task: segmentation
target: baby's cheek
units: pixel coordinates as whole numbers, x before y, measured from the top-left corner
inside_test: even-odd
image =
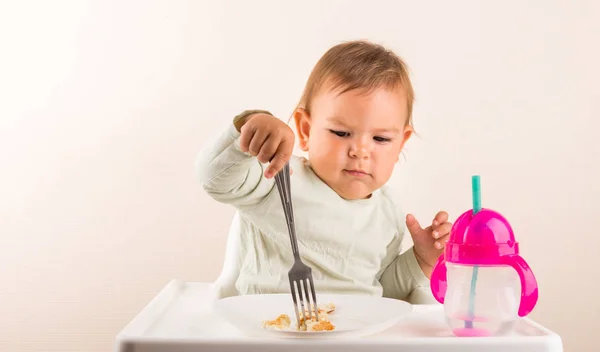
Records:
[[[343,158],[345,154],[344,148],[344,144],[340,141],[325,139],[321,144],[314,146],[318,150],[317,152],[319,157],[325,160],[329,163],[339,163],[341,158]]]
[[[392,159],[386,158],[385,160],[381,160],[381,161],[377,163],[377,181],[381,183],[382,184],[386,183],[390,178],[394,170],[395,160],[396,159]]]

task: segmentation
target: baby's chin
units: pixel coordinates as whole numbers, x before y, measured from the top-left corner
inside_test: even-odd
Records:
[[[364,186],[360,185],[359,186],[343,187],[344,186],[338,187],[334,187],[334,189],[339,196],[347,200],[355,200],[366,199],[370,198],[374,190]]]

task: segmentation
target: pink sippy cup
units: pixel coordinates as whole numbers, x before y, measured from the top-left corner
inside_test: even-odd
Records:
[[[456,336],[499,336],[511,332],[518,317],[523,317],[530,313],[536,305],[538,297],[538,289],[536,280],[532,271],[526,262],[519,254],[518,244],[515,240],[513,231],[508,221],[499,213],[489,209],[481,209],[479,176],[473,176],[473,209],[462,214],[454,223],[444,253],[438,260],[433,269],[430,286],[435,299],[443,304],[447,322]]]

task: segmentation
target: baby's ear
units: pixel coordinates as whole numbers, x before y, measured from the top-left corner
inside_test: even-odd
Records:
[[[403,151],[404,147],[405,147],[405,143],[409,140],[413,133],[413,129],[410,125],[406,125],[403,130],[403,134],[402,139],[403,137],[402,143],[400,148],[400,152]]]
[[[295,121],[296,128],[298,135],[299,146],[302,151],[307,152],[308,150],[308,143],[310,131],[311,122],[310,115],[305,109],[301,108],[297,108],[294,112],[293,116]]]
[[[403,134],[403,139],[404,139],[403,143],[403,147],[404,147],[404,143],[410,139],[414,132],[413,127],[409,125],[408,125],[404,127]]]
[[[399,162],[399,159],[402,154],[404,150],[405,144],[412,135],[413,133],[413,128],[409,125],[405,126],[404,128],[402,137],[403,139],[398,152],[396,162]]]

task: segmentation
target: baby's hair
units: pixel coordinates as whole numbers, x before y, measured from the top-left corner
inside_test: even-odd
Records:
[[[346,42],[333,46],[322,56],[313,69],[308,79],[298,106],[310,113],[312,100],[326,84],[333,90],[339,90],[339,94],[356,89],[363,90],[368,93],[377,88],[394,89],[401,86],[406,97],[408,110],[406,125],[412,126],[412,113],[414,98],[414,91],[410,80],[407,66],[399,56],[381,45],[362,40]]]

